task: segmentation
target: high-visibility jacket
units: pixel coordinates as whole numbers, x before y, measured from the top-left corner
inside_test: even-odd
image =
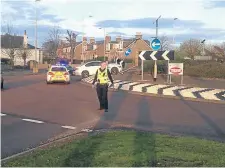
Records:
[[[97,79],[98,83],[103,84],[107,84],[109,80],[108,75],[108,71],[106,67],[104,71],[102,71],[99,69],[98,68],[98,72]]]

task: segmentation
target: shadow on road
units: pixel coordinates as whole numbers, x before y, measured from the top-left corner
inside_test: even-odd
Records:
[[[206,114],[200,110],[194,107],[192,106],[194,105],[189,105],[191,104],[183,99],[181,99],[183,103],[189,107],[192,111],[196,113],[210,126],[215,132],[218,136],[220,138],[224,140],[225,140],[225,134],[221,128],[211,119]]]
[[[13,82],[9,82],[5,81],[4,85],[4,89],[2,90],[8,90],[22,87],[26,87],[31,85],[41,83],[40,79],[38,80],[29,80],[19,81],[19,82],[17,81]]]
[[[71,165],[76,166],[89,167],[93,165],[95,155],[97,154],[97,150],[99,149],[101,145],[104,141],[104,134],[102,137],[102,140],[98,141],[94,141],[96,142],[91,144],[86,144],[85,145],[86,141],[81,141],[80,144],[77,145],[80,146],[84,144],[87,148],[80,153],[78,149],[74,150],[71,155],[67,158],[65,162],[65,166],[71,166]],[[109,112],[105,113],[105,111],[101,116],[99,121],[95,126],[93,130],[104,129],[109,129],[110,127],[110,125],[105,122],[110,121],[114,121],[122,105],[124,100],[125,100],[129,93],[125,92],[113,92],[111,98],[109,102]],[[76,158],[81,158],[81,160],[84,159],[83,165],[74,165],[72,161]],[[127,79],[129,78],[132,76],[128,76]],[[96,95],[96,100],[97,98],[97,93]],[[91,134],[92,133],[88,134],[91,135]],[[87,157],[88,155],[88,159]]]
[[[155,147],[155,134],[153,133],[151,134],[150,138],[145,138],[147,137],[143,136],[143,133],[137,132],[136,131],[136,135],[134,139],[134,148],[133,155],[137,155],[138,153],[142,153],[143,151],[147,152],[148,159],[148,163],[144,163],[144,160],[145,162],[146,158],[141,158],[133,157],[136,159],[133,164],[132,167],[143,166],[155,167],[157,164],[156,152]],[[151,119],[150,112],[151,110],[149,106],[149,103],[144,95],[139,102],[138,107],[138,117],[136,121],[135,126],[140,126],[138,125],[147,126],[150,128],[153,126],[153,122]],[[148,146],[148,149],[146,149],[146,144],[150,144]],[[141,156],[144,157],[145,157],[145,155]]]

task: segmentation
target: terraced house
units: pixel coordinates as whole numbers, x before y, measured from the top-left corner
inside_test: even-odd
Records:
[[[142,34],[140,32],[136,33],[135,38],[125,39],[124,40],[121,36],[115,37],[117,38],[113,41],[110,36],[105,36],[105,42],[104,41],[104,40],[100,41],[96,41],[94,37],[90,37],[88,41],[87,37],[83,37],[83,46],[82,42],[76,42],[74,50],[74,55],[73,57],[74,63],[78,63],[83,61],[92,59],[98,57],[104,56],[104,50],[105,52],[105,56],[108,57],[108,60],[111,60],[117,57],[124,58],[125,58],[124,52],[129,48],[133,51],[132,52],[126,59],[132,59],[133,61],[137,61],[138,57],[137,52],[143,50],[152,50],[149,44],[149,41],[142,38]],[[64,43],[58,48],[58,54],[67,58],[70,58],[71,52],[71,48],[68,44]],[[83,51],[82,53],[82,48],[83,47]]]

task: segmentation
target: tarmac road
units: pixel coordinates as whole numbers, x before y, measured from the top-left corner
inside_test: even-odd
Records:
[[[22,151],[29,147],[36,146],[54,136],[65,132],[69,130],[75,130],[79,128],[86,128],[90,123],[95,124],[93,128],[107,128],[111,125],[120,126],[126,126],[139,128],[152,131],[156,131],[170,133],[190,135],[221,140],[225,140],[225,104],[206,103],[164,98],[136,95],[121,91],[109,92],[109,113],[98,112],[98,103],[95,90],[88,86],[81,83],[79,77],[73,77],[70,85],[58,84],[49,85],[45,84],[45,75],[30,76],[18,77],[15,76],[5,77],[5,85],[6,89],[2,92],[2,96],[1,113],[6,115],[2,117],[2,158],[3,158]]]

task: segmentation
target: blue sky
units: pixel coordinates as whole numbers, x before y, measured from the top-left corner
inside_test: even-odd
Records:
[[[175,39],[176,44],[178,44],[185,40],[192,38],[207,39],[207,43],[217,43],[225,41],[225,23],[223,20],[223,16],[225,16],[225,1],[201,0],[140,0],[136,1],[132,0],[41,0],[35,3],[35,0],[4,0],[1,3],[1,19],[2,25],[9,23],[13,24],[15,34],[22,35],[25,29],[27,30],[28,38],[30,44],[34,44],[34,39],[35,7],[37,7],[38,25],[38,41],[39,47],[48,37],[48,33],[51,28],[55,26],[59,27],[64,37],[67,29],[79,32],[78,40],[81,39],[82,32],[89,37],[95,37],[100,40],[104,35],[103,29],[98,29],[101,27],[105,27],[105,32],[113,37],[121,35],[125,38],[133,37],[138,32],[142,32],[144,38],[150,40],[152,36],[155,36],[155,26],[153,23],[156,18],[161,15],[159,22],[159,36],[168,36],[169,40]],[[173,18],[179,18],[176,20]]]

